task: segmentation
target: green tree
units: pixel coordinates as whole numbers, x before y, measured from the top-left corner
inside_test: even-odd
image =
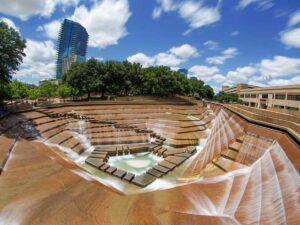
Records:
[[[53,82],[49,81],[43,81],[41,85],[39,86],[40,94],[41,97],[44,97],[49,99],[50,98],[56,96],[56,94],[57,84],[56,86]]]
[[[22,62],[23,58],[25,55],[24,50],[26,46],[26,44],[25,40],[22,40],[19,33],[15,30],[7,25],[4,21],[0,21],[0,81],[7,82],[11,79],[11,75],[18,69],[18,67]]]
[[[234,93],[231,93],[227,94],[221,91],[222,92],[219,92],[216,96],[216,100],[222,102],[226,103],[233,102],[238,102],[239,98],[238,94]]]
[[[230,93],[229,95],[228,93],[228,98],[229,102],[238,102],[239,98],[239,95],[236,93]]]
[[[73,96],[77,96],[83,93],[84,88],[82,84],[83,84],[84,80],[84,67],[85,63],[83,62],[76,62],[71,65],[69,69],[62,77],[63,82],[67,84],[72,87],[72,94]]]
[[[62,84],[58,86],[57,91],[58,96],[60,96],[63,100],[67,97],[71,96],[72,92],[71,87],[70,87],[66,84]]]
[[[100,92],[102,96],[103,99],[106,91],[106,88],[108,77],[106,66],[105,62],[98,62],[97,71],[96,80],[97,84],[96,91]]]
[[[35,100],[39,98],[40,96],[40,89],[37,87],[33,88],[32,88],[28,90],[28,96],[30,100]]]
[[[4,102],[2,101],[5,100],[11,100],[12,96],[11,90],[9,84],[5,82],[1,81],[0,82],[0,103]]]
[[[204,94],[202,93],[203,85],[204,87],[204,82],[201,80],[196,79],[198,78],[191,78],[190,80],[189,78],[190,94],[191,92],[192,96],[195,96],[197,93],[199,96],[199,92],[201,94],[201,98]]]
[[[98,61],[95,59],[90,59],[86,62],[83,62],[73,63],[68,71],[68,72],[63,75],[63,81],[70,86],[75,89],[80,93],[85,93],[88,95],[88,99],[89,99],[92,92],[96,91],[99,87],[102,84],[98,78]]]
[[[208,85],[204,85],[201,91],[201,95],[206,99],[210,100],[214,99],[214,95],[215,95],[212,87]]]
[[[82,84],[83,86],[84,91],[86,92],[88,96],[88,101],[90,98],[91,93],[96,91],[97,89],[101,84],[101,80],[96,78],[98,78],[98,60],[92,58],[88,60],[84,66],[84,70],[83,68],[84,74],[84,80]]]
[[[28,97],[28,90],[29,90],[27,86],[23,83],[19,81],[15,80],[10,83],[9,82],[9,87],[11,90],[11,95],[12,99],[22,99]]]
[[[86,62],[76,63],[72,64],[67,73],[63,75],[63,81],[72,88],[72,94],[74,90],[80,94],[87,94],[88,99],[93,92],[102,94],[102,98],[107,93],[118,95],[141,94],[162,96],[175,95],[186,95],[190,94],[195,95],[197,92],[200,97],[210,99],[214,99],[214,94],[213,89],[208,85],[204,85],[203,81],[195,79],[196,80],[190,80],[178,72],[173,71],[168,67],[163,66],[144,68],[139,64],[133,63],[126,61],[121,62],[111,61],[100,62],[94,59],[91,59]]]

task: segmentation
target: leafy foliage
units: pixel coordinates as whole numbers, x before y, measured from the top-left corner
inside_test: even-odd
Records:
[[[28,97],[30,100],[34,100],[38,99],[41,95],[40,93],[40,89],[36,87],[29,89],[28,92]]]
[[[69,96],[71,96],[72,92],[71,88],[67,85],[66,84],[62,84],[58,86],[57,91],[58,96],[59,96],[63,99],[64,99]]]
[[[12,81],[9,85],[11,92],[11,98],[14,99],[22,99],[28,97],[28,91],[29,89],[27,85],[19,81],[15,80],[13,81]]]
[[[52,97],[56,95],[57,85],[54,84],[50,81],[44,81],[39,87],[40,97],[44,97],[48,98]]]
[[[7,25],[4,21],[0,21],[0,81],[4,82],[8,82],[11,78],[12,73],[18,69],[18,67],[22,62],[23,58],[25,55],[24,50],[26,46],[26,44],[25,40],[22,40],[19,33],[15,30]]]
[[[127,61],[122,62],[112,61],[100,62],[94,59],[91,59],[86,62],[74,63],[68,71],[63,77],[63,81],[81,94],[87,94],[89,99],[90,94],[94,92],[101,92],[103,97],[107,93],[115,95],[147,95],[166,96],[178,94],[179,95],[186,95],[190,94],[193,96],[197,95],[203,98],[214,99],[214,94],[213,90],[209,85],[204,85],[203,81],[195,79],[188,79],[178,72],[173,71],[168,67],[161,66],[157,67],[142,68],[141,64],[131,63]]]
[[[9,86],[9,84],[0,81],[0,102],[1,102],[6,99],[11,99],[11,90]]]
[[[95,59],[91,59],[86,62],[81,62],[72,64],[69,70],[63,77],[63,84],[57,85],[50,80],[44,81],[37,87],[33,86],[29,86],[19,81],[13,81],[7,85],[5,82],[0,83],[0,93],[2,98],[7,99],[18,99],[27,98],[34,100],[40,97],[49,98],[58,96],[64,99],[70,96],[80,96],[85,95],[89,98],[92,93],[101,93],[103,98],[105,94],[116,95],[150,95],[159,96],[182,95],[189,95],[202,98],[213,99],[214,95],[213,89],[208,85],[204,85],[203,81],[195,79],[189,79],[178,72],[173,71],[168,67],[161,66],[157,67],[142,68],[141,64],[131,63],[126,61],[122,62],[112,61],[100,62]]]
[[[231,93],[227,94],[221,91],[222,92],[219,92],[216,96],[216,100],[222,102],[227,103],[234,102],[238,102],[239,98],[238,94],[234,93]]]

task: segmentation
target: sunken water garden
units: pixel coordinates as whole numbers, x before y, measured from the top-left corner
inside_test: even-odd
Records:
[[[236,110],[232,107],[207,102],[191,101],[185,99],[138,98],[129,100],[57,104],[44,108],[10,114],[0,120],[0,224],[87,225],[149,225],[262,224],[280,225],[285,224],[300,225],[300,153],[299,140],[292,135],[299,127],[299,118],[291,122],[295,124],[294,130],[284,129],[284,123],[280,124],[280,129],[272,127],[271,123],[249,120],[255,114],[242,109]]]

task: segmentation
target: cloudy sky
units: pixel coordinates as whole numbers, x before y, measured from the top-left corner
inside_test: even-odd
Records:
[[[22,36],[27,39],[26,57],[18,72],[13,77],[29,83],[36,83],[40,80],[51,78],[55,76],[55,68],[57,37],[61,22],[65,17],[80,23],[86,28],[90,36],[88,52],[88,58],[93,57],[103,60],[126,60],[140,63],[145,67],[153,65],[166,65],[175,70],[179,68],[187,68],[190,76],[195,76],[213,86],[217,92],[222,85],[232,85],[243,82],[261,86],[291,84],[300,84],[300,4],[298,0],[152,0],[0,0],[0,18],[19,31]]]

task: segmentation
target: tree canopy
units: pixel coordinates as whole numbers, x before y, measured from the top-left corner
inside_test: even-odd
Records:
[[[238,102],[239,98],[238,94],[234,93],[232,93],[226,94],[226,93],[222,91],[220,92],[216,95],[216,100],[222,102],[227,103],[234,102]]]
[[[22,62],[25,55],[24,50],[26,46],[26,44],[25,40],[22,40],[19,33],[14,29],[13,28],[8,26],[5,22],[1,21],[0,22],[0,81],[5,82],[9,82],[10,78],[11,80],[11,76],[18,68],[18,67]]]
[[[188,79],[180,73],[172,70],[168,67],[160,66],[156,66],[144,68],[139,64],[126,61],[121,62],[115,61],[110,61],[100,62],[95,59],[91,59],[86,62],[73,63],[67,73],[63,74],[63,81],[81,94],[87,94],[89,99],[91,93],[102,93],[102,97],[106,94],[121,95],[154,95],[158,96],[181,95],[186,95],[199,96],[200,98],[213,99],[214,95],[213,89],[208,85],[204,85],[203,81],[195,79]]]
[[[183,95],[187,95],[200,98],[213,99],[214,95],[213,89],[209,85],[205,85],[203,81],[195,79],[189,79],[178,72],[172,70],[168,67],[160,66],[156,66],[144,68],[139,64],[126,61],[122,62],[112,61],[99,61],[95,59],[91,59],[86,62],[73,63],[67,73],[63,75],[63,83],[59,85],[50,80],[41,82],[39,86],[28,85],[19,81],[15,80],[8,83],[4,82],[0,82],[0,98],[9,100],[22,99],[28,98],[34,100],[41,97],[50,98],[59,96],[63,99],[72,96],[86,96],[89,98],[92,94],[101,94],[101,96],[110,95],[126,96],[131,95],[147,95],[160,96]]]

